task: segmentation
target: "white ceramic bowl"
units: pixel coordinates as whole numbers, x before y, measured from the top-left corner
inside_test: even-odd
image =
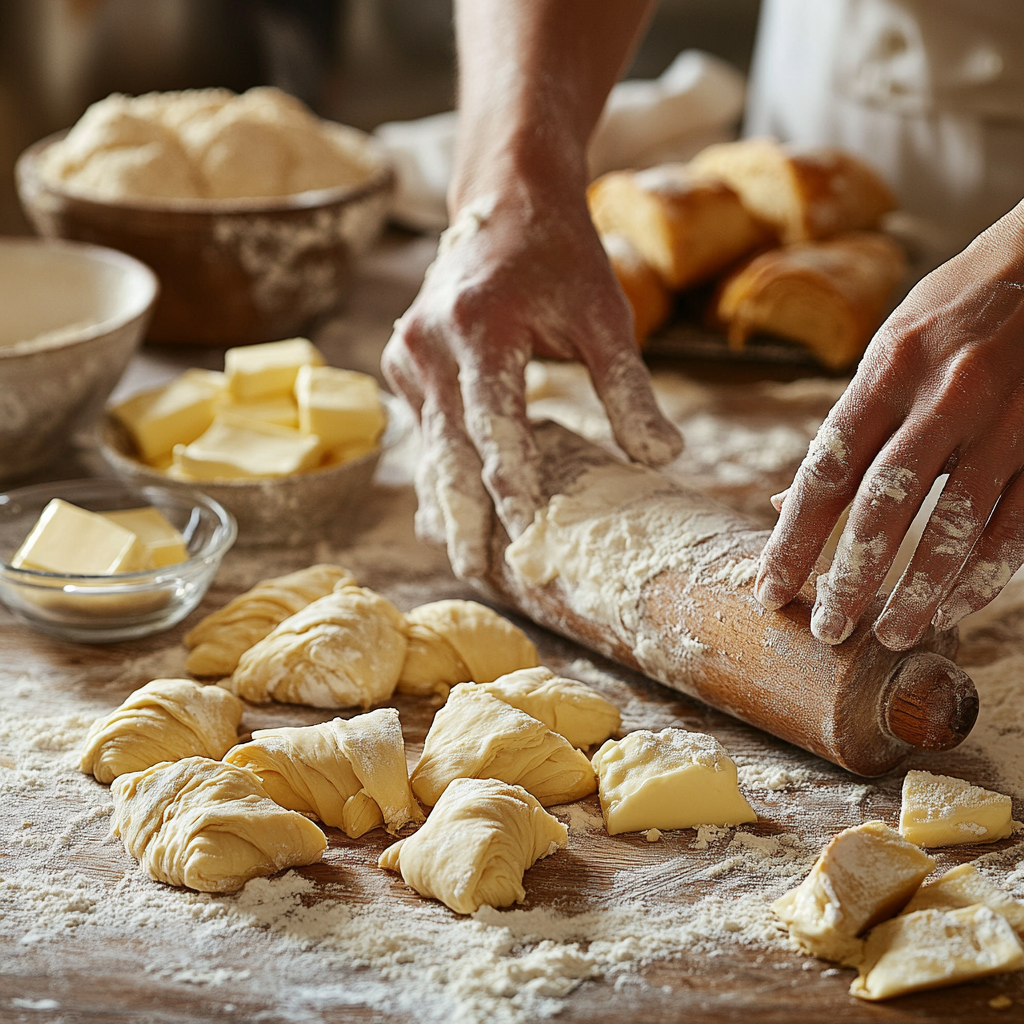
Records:
[[[37,470],[59,455],[75,433],[96,417],[142,338],[159,289],[155,275],[143,263],[122,253],[85,243],[23,238],[0,238],[0,481],[11,480]]]

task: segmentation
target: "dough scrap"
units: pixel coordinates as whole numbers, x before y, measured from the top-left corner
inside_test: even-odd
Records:
[[[244,653],[228,684],[236,694],[254,703],[277,701],[325,708],[368,707],[392,697],[406,653],[405,618],[387,599],[369,589],[344,585],[281,622],[271,633]]]
[[[509,672],[539,665],[538,650],[522,630],[490,608],[477,602],[458,600],[443,600],[416,607],[406,615],[409,648],[398,686],[400,692],[424,695],[434,693],[444,696],[453,685],[466,682],[490,682]]]
[[[319,564],[287,575],[263,581],[204,618],[186,634],[183,641],[191,652],[186,663],[187,670],[197,677],[222,677],[232,675],[243,653],[265,637],[285,619],[340,586],[357,585],[353,573],[341,566]]]
[[[1013,830],[1011,798],[972,784],[960,778],[934,774],[924,771],[908,771],[903,781],[899,828],[901,835],[918,846],[929,848],[961,844],[991,843],[1010,836]]]
[[[282,807],[316,815],[324,824],[342,829],[352,840],[381,825],[394,834],[409,822],[425,819],[410,790],[404,742],[397,710],[384,708],[346,720],[338,718],[315,726],[255,731],[251,742],[236,747],[223,758],[227,762],[252,771],[259,776],[268,795]]]
[[[1024,968],[1024,948],[1007,921],[986,906],[975,905],[951,911],[925,910],[883,922],[871,931],[866,941],[857,979],[851,984],[850,993],[860,998],[875,1001],[924,990],[946,986]]]
[[[736,767],[719,741],[709,735],[678,729],[668,728],[656,733],[639,729],[618,740],[608,740],[593,756],[593,765],[598,775],[600,799],[607,830],[612,835],[624,832],[686,828],[707,824],[723,826],[757,821],[757,816],[738,790]]]
[[[438,899],[457,913],[472,914],[482,906],[503,907],[524,901],[523,875],[533,864],[567,845],[567,827],[545,811],[537,799],[521,787],[494,779],[459,778],[452,781],[420,830],[386,849],[377,862],[381,868],[400,872],[405,882],[422,895]]]
[[[595,791],[597,787],[594,770],[586,756],[541,722],[470,684],[460,684],[453,689],[446,704],[437,713],[425,740],[423,754],[412,774],[412,791],[421,802],[429,806],[437,804],[446,787],[456,778],[490,778],[521,786],[546,806],[573,802]]]
[[[1015,899],[991,882],[977,871],[972,863],[957,865],[933,881],[925,882],[902,911],[904,915],[927,909],[950,911],[981,904],[1004,917],[1017,932],[1024,935],[1024,903]]]
[[[490,683],[479,683],[477,689],[487,693],[537,719],[562,736],[574,747],[583,749],[604,741],[621,727],[620,711],[596,691],[579,681],[557,676],[544,666],[511,672]]]
[[[221,893],[237,891],[251,878],[318,861],[328,842],[319,828],[300,814],[280,807],[268,797],[255,773],[204,757],[191,757],[120,776],[111,787],[114,808],[111,833],[122,837],[127,852],[137,860],[144,871],[155,880],[200,891]]]
[[[80,762],[81,771],[94,775],[99,782],[108,784],[122,774],[144,770],[156,764],[195,755],[218,759],[235,743],[244,706],[238,698],[217,686],[203,686],[189,679],[155,679],[135,691],[112,713],[95,721],[87,734]]]

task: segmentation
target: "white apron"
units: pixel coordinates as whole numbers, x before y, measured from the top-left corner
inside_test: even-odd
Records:
[[[1024,0],[764,0],[751,78],[744,135],[770,135],[800,144],[838,144],[863,157],[881,172],[895,190],[902,208],[926,221],[935,235],[935,248],[944,258],[960,250],[978,233],[1024,198]]]

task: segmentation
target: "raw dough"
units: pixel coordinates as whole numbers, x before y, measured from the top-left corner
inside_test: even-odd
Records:
[[[412,774],[412,788],[418,799],[429,807],[437,804],[446,787],[456,778],[491,778],[522,786],[545,806],[572,802],[596,790],[594,771],[586,756],[541,722],[470,684],[463,684],[453,688],[445,706],[438,711],[425,740],[423,754]]]
[[[963,779],[933,774],[923,771],[908,771],[903,784],[899,831],[909,841],[926,848],[960,844],[991,843],[1011,835],[1013,828],[1011,798],[970,784]]]
[[[235,669],[242,654],[267,635],[282,621],[339,586],[356,585],[356,580],[349,570],[341,566],[319,564],[284,576],[265,580],[204,618],[185,635],[183,643],[191,650],[186,665],[188,672],[200,677],[221,677],[230,675]]]
[[[600,798],[607,830],[612,835],[624,832],[684,828],[705,824],[724,826],[757,821],[757,816],[738,790],[736,767],[721,744],[713,736],[669,728],[656,733],[646,730],[632,732],[620,740],[607,740],[594,756],[593,765],[598,774]]]
[[[402,614],[380,594],[355,586],[342,586],[281,622],[270,634],[243,654],[228,684],[237,695],[257,704],[273,700],[327,708],[364,707],[386,700],[393,694],[406,653],[405,623]]]
[[[983,905],[975,905],[952,911],[925,910],[884,922],[872,930],[865,943],[863,959],[859,964],[859,977],[851,984],[850,993],[865,1000],[882,1000],[908,993],[946,986],[1024,968],[1024,951],[1019,940],[1006,920]]]
[[[491,683],[478,684],[477,688],[541,721],[551,729],[564,737],[573,747],[585,748],[604,741],[621,726],[621,716],[618,709],[593,689],[578,681],[557,676],[544,666],[507,673]]]
[[[539,665],[538,651],[532,641],[516,626],[488,607],[472,601],[444,600],[419,606],[407,614],[409,647],[398,688],[400,692],[424,695],[434,693],[444,696],[450,687],[463,682],[490,682],[509,672]]]
[[[424,817],[411,792],[402,733],[397,710],[384,708],[346,720],[338,718],[315,726],[255,731],[251,742],[233,748],[223,760],[258,774],[268,795],[282,807],[314,815],[327,825],[337,827],[354,839],[381,825],[394,834],[410,821],[422,821]]]
[[[522,787],[493,779],[458,778],[452,781],[418,833],[387,848],[378,859],[379,867],[400,872],[405,882],[422,895],[439,899],[455,912],[472,914],[482,906],[503,907],[525,900],[522,876],[536,861],[567,845],[567,827],[545,811],[537,800]]]
[[[980,874],[972,864],[960,864],[933,881],[924,883],[904,909],[902,914],[908,914],[927,909],[950,911],[978,904],[982,904],[1004,917],[1017,932],[1024,934],[1024,903],[1015,899]]]
[[[197,755],[218,759],[235,743],[244,705],[237,697],[216,686],[202,686],[189,679],[155,679],[134,692],[115,710],[94,722],[87,735],[80,763],[81,770],[94,775],[98,781],[108,784],[122,774],[144,770],[155,764]]]
[[[128,853],[137,859],[145,872],[155,880],[207,892],[234,892],[255,876],[273,874],[288,867],[311,864],[319,860],[328,842],[318,827],[300,814],[280,807],[268,797],[255,773],[204,757],[191,757],[172,763],[159,764],[143,771],[120,776],[111,787],[113,802],[112,834],[121,836]]]
[[[874,925],[891,917],[904,907],[934,866],[934,860],[880,821],[872,821],[840,832],[825,847],[806,879],[773,904],[773,910],[789,927],[790,936],[800,948],[811,955],[842,963],[855,964],[860,957],[862,945],[859,937]]]

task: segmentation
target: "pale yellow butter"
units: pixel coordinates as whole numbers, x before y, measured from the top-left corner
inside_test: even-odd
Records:
[[[354,371],[324,366],[303,366],[298,372],[295,381],[295,392],[299,413],[299,423],[302,431],[319,435],[325,448],[373,446],[386,425],[386,416],[381,402],[378,384],[372,376]]]
[[[148,548],[150,568],[159,568],[187,561],[190,556],[183,536],[166,518],[159,510],[153,507],[140,508],[100,513],[106,518],[132,531]]]
[[[149,555],[148,549],[135,533],[97,513],[86,510],[60,499],[52,499],[11,561],[14,567],[74,575],[106,575],[140,570],[148,567]]]
[[[189,445],[175,447],[173,471],[184,479],[198,480],[279,477],[314,468],[320,463],[321,447],[319,437],[271,424],[236,418],[228,414],[220,414],[204,434]]]
[[[899,831],[908,841],[927,848],[961,844],[990,843],[1009,836],[1013,830],[1011,797],[972,785],[963,779],[910,770],[904,779],[899,824]]]
[[[601,806],[609,834],[637,831],[676,829],[704,824],[733,825],[757,820],[756,814],[738,790],[736,767],[717,740],[708,735],[677,729],[666,729],[657,733],[641,730],[629,734],[622,739],[606,741],[593,757],[593,765],[598,775]]]
[[[230,413],[236,417],[264,422],[295,429],[299,428],[299,417],[297,405],[291,395],[276,395],[261,399],[246,401],[236,401],[227,393],[219,411]]]
[[[872,821],[840,832],[826,845],[806,879],[775,902],[772,909],[789,927],[791,939],[805,952],[824,959],[847,963],[857,962],[862,946],[859,937],[875,924],[898,913],[907,903],[934,866],[934,860],[880,821]]]
[[[218,400],[223,386],[222,375],[213,371],[191,369],[163,387],[141,393],[112,408],[111,412],[127,430],[143,459],[148,462],[155,462],[170,452],[176,444],[187,444],[199,437],[211,424],[217,411]]]
[[[325,360],[321,352],[307,339],[295,338],[286,340],[228,349],[225,354],[225,369],[228,389],[233,399],[240,401],[250,401],[276,395],[291,394],[300,366],[322,366]]]

